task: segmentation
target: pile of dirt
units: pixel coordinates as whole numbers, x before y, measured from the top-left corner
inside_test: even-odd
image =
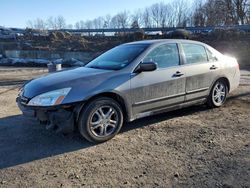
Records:
[[[248,35],[248,33],[246,33],[246,32],[235,29],[223,29],[217,28],[219,29],[214,29],[214,30],[208,33],[208,38],[209,36],[210,40],[239,40],[239,39]]]
[[[164,34],[163,36],[164,38],[177,39],[190,39],[191,37],[191,32],[187,31],[189,30],[181,29],[177,29],[173,31],[171,31],[169,32]]]
[[[79,35],[72,35],[72,34],[68,32],[59,31],[55,31],[49,33],[45,35],[40,34],[34,35],[34,33],[31,35],[26,35],[23,41],[22,39],[21,42],[25,42],[29,41],[30,46],[29,44],[28,46],[24,43],[23,47],[25,48],[24,50],[40,50],[61,51],[90,51],[90,47],[89,49],[88,44],[89,43],[85,38]]]

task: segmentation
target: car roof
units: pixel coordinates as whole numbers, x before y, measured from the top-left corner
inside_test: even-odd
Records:
[[[204,43],[197,41],[190,40],[178,39],[158,39],[156,40],[145,40],[133,42],[127,43],[124,45],[138,45],[136,44],[141,45],[139,44],[144,45],[150,45],[164,43],[185,43],[200,44],[204,45]]]

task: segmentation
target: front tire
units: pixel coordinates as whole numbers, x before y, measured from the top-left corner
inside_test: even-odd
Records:
[[[121,106],[116,101],[111,98],[105,97],[101,97],[92,101],[86,105],[82,111],[78,120],[78,126],[80,134],[86,139],[91,142],[98,143],[104,142],[111,139],[112,138],[119,132],[123,124],[123,114]]]
[[[221,80],[217,80],[213,86],[210,92],[210,94],[208,98],[207,103],[209,107],[214,108],[222,106],[226,101],[226,100],[228,93],[228,86],[226,82],[224,80],[220,79]]]

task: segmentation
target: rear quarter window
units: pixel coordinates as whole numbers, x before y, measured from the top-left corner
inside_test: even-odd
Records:
[[[211,62],[218,61],[218,59],[215,54],[214,54],[208,49],[206,49],[208,57],[208,60]]]

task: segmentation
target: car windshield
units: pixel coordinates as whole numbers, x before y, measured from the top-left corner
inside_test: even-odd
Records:
[[[130,44],[132,45],[122,45],[114,48],[101,55],[86,65],[86,67],[90,68],[101,69],[114,70],[118,70],[123,68],[133,61],[136,58],[149,46],[144,44],[145,45],[140,44],[134,45]]]

